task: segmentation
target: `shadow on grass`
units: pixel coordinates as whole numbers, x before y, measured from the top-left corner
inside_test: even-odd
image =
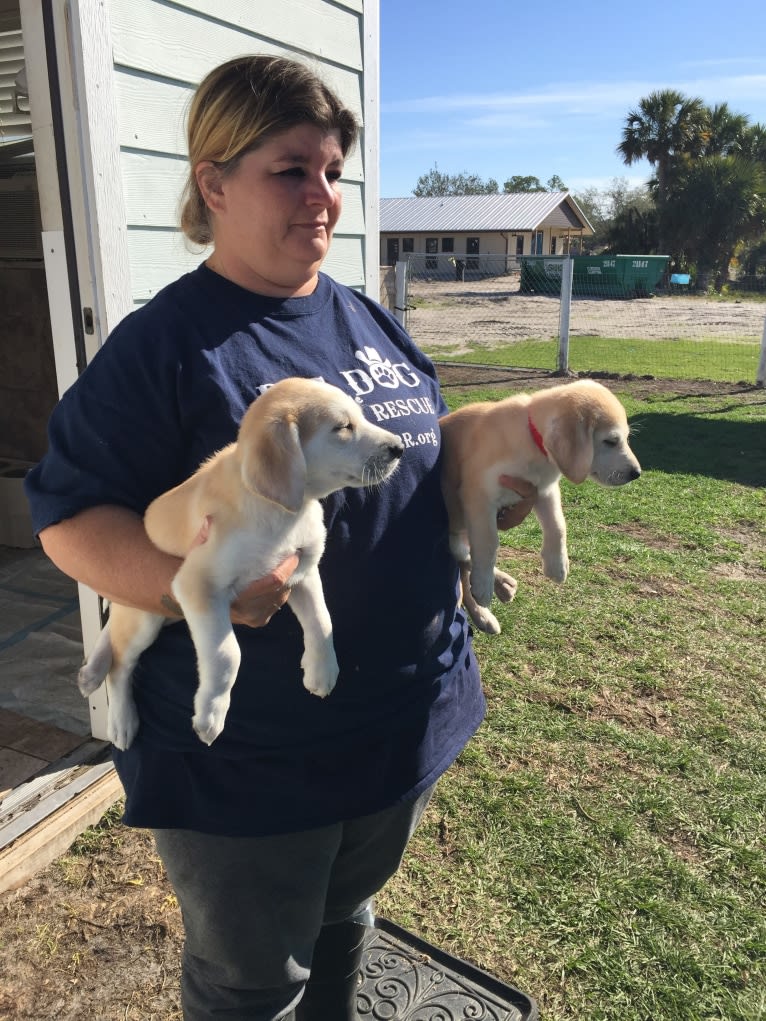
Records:
[[[707,476],[751,487],[766,487],[766,406],[763,419],[756,421],[733,421],[722,418],[699,417],[692,414],[676,414],[641,412],[633,421],[634,432],[631,437],[631,444],[644,469]],[[730,409],[722,408],[713,414],[722,415],[729,410],[737,410],[735,405]]]

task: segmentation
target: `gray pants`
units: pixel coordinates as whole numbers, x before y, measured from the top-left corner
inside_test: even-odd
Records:
[[[298,833],[258,838],[230,838],[183,830],[155,830],[156,844],[181,907],[186,936],[181,984],[184,1021],[207,1021],[216,1017],[234,1021],[276,1021],[287,1016],[299,999],[310,973],[313,948],[322,926],[352,919],[364,921],[371,915],[371,900],[398,868],[408,841],[417,825],[433,790],[428,790],[416,801],[353,820]]]

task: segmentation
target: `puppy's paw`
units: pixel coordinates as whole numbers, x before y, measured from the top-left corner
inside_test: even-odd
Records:
[[[569,556],[565,553],[560,555],[553,555],[543,556],[543,572],[546,577],[558,583],[563,583],[567,578],[569,571]]]
[[[192,722],[193,728],[200,740],[209,747],[223,731],[231,697],[228,693],[210,700],[195,698],[195,711]]]
[[[494,593],[501,602],[506,603],[511,602],[516,596],[518,587],[518,583],[516,579],[506,573],[496,569],[494,573]]]
[[[330,694],[335,687],[339,673],[339,669],[333,648],[331,648],[322,656],[311,656],[304,654],[302,665],[304,673],[303,682],[305,689],[318,697],[323,698]]]
[[[108,716],[107,735],[110,742],[119,749],[125,751],[130,747],[139,729],[139,717],[134,703],[131,699],[117,708],[110,705]]]
[[[476,627],[481,631],[487,634],[494,635],[501,633],[501,627],[497,619],[488,608],[478,606],[469,612],[471,619]]]
[[[83,697],[87,698],[100,687],[105,678],[98,670],[94,669],[90,661],[86,661],[80,669],[78,673],[77,680],[78,687]]]

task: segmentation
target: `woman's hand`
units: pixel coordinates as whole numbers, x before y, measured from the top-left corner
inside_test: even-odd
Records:
[[[299,562],[298,554],[293,554],[276,567],[271,573],[251,583],[237,598],[231,605],[231,619],[233,623],[256,627],[265,626],[271,618],[288,601],[290,590],[288,583]]]
[[[537,498],[537,490],[534,485],[523,479],[514,476],[502,475],[499,478],[500,485],[512,491],[522,498],[511,506],[501,508],[497,515],[497,526],[499,530],[506,530],[519,525],[526,518],[533,508]]]

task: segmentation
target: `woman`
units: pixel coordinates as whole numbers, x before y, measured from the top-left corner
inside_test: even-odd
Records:
[[[225,729],[209,749],[190,728],[197,670],[187,628],[176,619],[142,657],[133,681],[142,726],[132,748],[114,756],[126,793],[125,823],[151,828],[181,906],[186,932],[182,979],[183,1017],[275,1021],[281,1017],[341,1021],[355,1017],[356,980],[371,899],[396,869],[438,777],[452,763],[482,720],[485,705],[465,617],[456,604],[456,569],[448,553],[446,515],[439,491],[439,417],[445,410],[433,368],[391,316],[372,301],[319,273],[342,209],[339,179],[358,130],[353,116],[306,66],[281,58],[257,56],[230,61],[208,74],[195,94],[188,125],[190,171],[181,225],[191,241],[214,245],[210,258],[122,322],[51,416],[49,453],[28,479],[27,491],[44,550],[61,569],[112,600],[173,616],[170,582],[180,563],[150,545],[141,517],[151,499],[184,479],[210,454],[233,440],[245,409],[263,388],[287,376],[321,377],[354,396],[371,419],[402,435],[406,448],[397,476],[378,491],[347,490],[326,500],[327,545],[321,569],[342,674],[328,699],[315,699],[301,687],[301,629],[284,604],[295,557],[241,594],[231,608],[243,659]],[[502,523],[509,528],[530,510],[528,497]]]

